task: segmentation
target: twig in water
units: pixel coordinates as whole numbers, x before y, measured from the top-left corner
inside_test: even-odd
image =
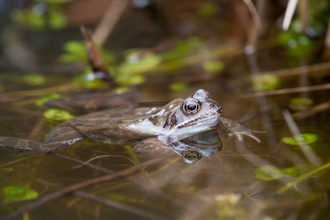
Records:
[[[156,214],[134,207],[125,204],[119,203],[115,201],[104,198],[88,193],[81,191],[74,191],[75,195],[89,199],[118,209],[132,213],[143,217],[148,219],[157,220],[169,220],[168,218],[160,216]]]
[[[247,6],[252,16],[253,21],[256,26],[256,27],[260,27],[262,26],[259,15],[252,1],[250,0],[243,0],[243,1]]]
[[[313,150],[308,147],[308,145],[303,137],[299,136],[301,134],[296,124],[292,118],[288,110],[283,110],[283,115],[286,122],[292,134],[299,145],[300,148],[309,162],[310,163],[316,166],[320,166],[321,165],[321,161],[319,157],[313,152]]]
[[[284,17],[283,22],[282,28],[284,31],[288,30],[289,27],[293,16],[298,2],[298,0],[289,0]]]
[[[27,139],[33,140],[37,135],[38,137],[38,133],[39,135],[42,129],[46,123],[46,121],[44,117],[43,116],[39,118],[39,119],[31,131]]]
[[[110,4],[101,21],[97,27],[94,35],[95,41],[101,45],[103,45],[103,44],[115,26],[124,11],[127,7],[130,1],[126,0],[113,0]]]
[[[299,75],[312,72],[321,71],[327,70],[330,69],[330,62],[323,62],[325,63],[320,63],[306,66],[302,66],[294,68],[284,69],[273,71],[268,71],[262,72],[259,74],[270,74],[274,76],[282,77]],[[329,40],[329,48],[330,46],[330,39]],[[330,33],[328,34],[330,35]],[[330,36],[328,37],[330,38]]]
[[[293,118],[298,119],[303,119],[311,116],[321,112],[328,111],[326,110],[330,109],[330,101],[329,101],[322,103],[313,107],[312,108],[305,111],[299,112],[292,115]]]
[[[268,91],[260,92],[245,94],[240,95],[239,98],[249,98],[263,96],[277,95],[293,93],[299,93],[309,91],[314,91],[330,89],[330,83],[326,84],[313,86],[306,86],[294,88],[283,89]]]
[[[123,176],[122,178],[146,190],[147,191],[152,192],[157,195],[158,195],[167,200],[179,206],[184,208],[186,206],[183,202],[176,198],[174,198],[162,192],[158,189],[152,186],[150,186],[146,184],[144,184],[138,181],[126,176]],[[87,163],[83,161],[60,154],[52,152],[48,154],[55,156],[69,160],[74,161],[81,164],[85,165],[92,168],[109,174],[115,174],[115,172],[111,170],[101,167],[95,165],[90,163]]]
[[[309,14],[308,16],[309,6],[309,0],[300,0],[298,10],[299,8],[299,19],[302,26],[302,30],[305,34],[306,32],[306,30],[308,26],[308,18]]]
[[[165,158],[156,158],[140,164],[138,165],[110,175],[108,175],[91,179],[72,185],[39,198],[16,210],[7,214],[0,216],[0,220],[9,220],[19,216],[26,212],[27,212],[36,208],[50,201],[57,199],[66,194],[77,190],[90,185],[99,183],[101,182],[113,180],[118,178],[121,177],[130,175],[138,171],[143,168],[156,164],[162,161]]]
[[[284,187],[280,188],[277,192],[277,194],[280,194],[284,192],[293,187],[294,187],[299,183],[310,178],[316,174],[317,173],[325,169],[330,168],[330,163],[327,164],[322,166],[308,173],[301,176],[301,177],[294,181],[289,183]]]

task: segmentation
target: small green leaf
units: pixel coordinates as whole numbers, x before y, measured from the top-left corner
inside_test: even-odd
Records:
[[[198,8],[197,13],[198,11],[198,14],[206,17],[210,17],[215,15],[217,13],[218,9],[216,4],[208,3],[202,3]]]
[[[293,56],[291,57],[301,58],[310,55],[313,49],[313,44],[309,37],[301,32],[296,32],[292,30],[288,30],[290,31],[281,32],[278,34],[277,39],[280,45],[284,48],[288,55]],[[291,26],[298,30],[299,29],[298,25],[294,25],[296,26]]]
[[[51,108],[51,109],[46,110],[43,114],[45,118],[49,120],[60,121],[66,121],[68,119],[74,117],[70,113],[64,110],[60,109]]]
[[[169,85],[170,89],[174,91],[181,91],[186,89],[189,88],[188,84],[184,82],[175,82],[177,83],[173,83]]]
[[[59,11],[54,11],[49,14],[49,23],[51,28],[55,30],[58,30],[63,28],[66,27],[67,23],[67,21],[66,17],[63,12]]]
[[[168,61],[176,61],[181,58],[185,57],[191,54],[201,48],[202,48],[203,44],[203,41],[197,37],[192,37],[184,41],[179,42],[173,47],[171,51],[163,53],[161,56],[163,60]]]
[[[298,178],[299,177],[303,174],[308,172],[312,170],[314,168],[311,165],[307,164],[297,164],[293,166],[288,168],[283,169],[283,172],[287,175],[294,178]]]
[[[203,68],[207,71],[212,73],[216,73],[220,71],[224,68],[224,64],[222,62],[218,61],[206,61],[205,63],[204,61]]]
[[[4,171],[11,172],[15,169],[12,168],[3,168]]]
[[[261,75],[253,79],[253,83],[254,91],[267,91],[276,89],[280,87],[280,82],[279,78],[270,74],[263,74],[265,75]]]
[[[318,140],[318,136],[316,134],[310,133],[302,133],[304,134],[294,136],[292,137],[285,137],[281,139],[282,141],[283,142],[290,145],[300,145],[304,143],[299,143],[299,139],[303,138],[307,144],[311,144],[317,141]]]
[[[291,100],[291,104],[297,106],[308,106],[313,104],[313,101],[311,99],[305,98],[294,98],[292,99]]]
[[[120,93],[125,92],[126,92],[131,88],[123,86],[119,86],[117,87],[116,87],[110,91],[117,93],[116,92]]]
[[[36,106],[41,107],[45,107],[44,104],[44,103],[49,101],[53,99],[56,99],[66,96],[66,95],[55,93],[51,93],[53,94],[48,94],[41,97],[35,102]]]
[[[5,90],[3,86],[0,85],[0,92],[3,92]]]
[[[85,44],[87,44],[83,41],[69,41],[64,44],[63,48],[66,53],[63,54],[58,57],[59,62],[76,63],[86,63],[88,62],[88,58],[87,54],[85,50]],[[110,64],[116,61],[116,57],[114,53],[111,52],[106,50],[99,46],[98,48],[105,63]]]
[[[137,85],[142,83],[145,82],[146,78],[145,76],[141,75],[133,75],[121,73],[121,74],[116,77],[116,80],[119,84],[124,86]]]
[[[132,74],[130,75],[136,74],[140,74],[151,70],[157,66],[161,63],[161,58],[157,55],[150,53],[147,54],[142,57],[140,57],[139,52],[141,50],[132,50],[134,51],[129,51],[125,56],[125,62],[121,64],[118,68],[119,74]]]
[[[95,88],[99,88],[105,85],[105,82],[95,76],[95,75],[90,67],[86,67],[78,72],[73,80],[77,83],[83,86],[83,87],[92,89]]]
[[[22,80],[25,83],[32,86],[40,85],[45,83],[46,82],[46,78],[41,74],[37,73],[31,73],[23,75]]]
[[[283,174],[281,170],[275,167],[270,165],[265,165],[267,166],[260,167],[258,168],[254,171],[256,178],[269,181],[270,180],[278,179],[279,178],[283,177]]]
[[[38,192],[32,189],[29,189],[25,186],[17,185],[14,185],[10,186],[4,186],[3,189],[3,202],[13,202],[29,200],[38,198]]]

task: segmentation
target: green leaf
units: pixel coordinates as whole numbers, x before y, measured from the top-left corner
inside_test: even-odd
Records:
[[[105,82],[100,79],[95,77],[95,75],[90,67],[86,67],[78,72],[73,80],[77,83],[83,86],[83,87],[92,89],[95,88],[99,88],[105,85]]]
[[[121,93],[129,91],[130,88],[125,86],[120,86],[116,87],[110,91],[117,93]]]
[[[293,56],[291,57],[301,58],[310,55],[313,49],[313,45],[312,42],[307,35],[304,34],[299,32],[299,33],[298,33],[291,30],[284,32],[280,32],[280,33],[277,37],[277,39],[280,45],[284,48],[288,55]]]
[[[276,89],[280,87],[280,82],[279,78],[270,74],[263,74],[265,75],[261,75],[253,79],[253,85],[254,91],[267,91]]]
[[[2,92],[6,89],[4,87],[0,85],[0,92]]]
[[[85,50],[85,42],[83,41],[69,41],[64,44],[63,48],[66,53],[63,54],[58,57],[59,62],[76,63],[86,63],[88,62],[88,58],[87,54]],[[106,50],[99,46],[98,48],[105,63],[110,64],[115,62],[116,58],[115,54],[111,52]]]
[[[28,189],[26,186],[18,185],[12,185],[8,186],[4,186],[3,189],[3,202],[13,202],[29,200],[38,198],[38,192],[32,189]]]
[[[58,30],[63,28],[66,27],[67,23],[67,20],[63,12],[59,11],[54,11],[49,14],[49,23],[51,28],[55,30]]]
[[[15,169],[12,168],[3,168],[4,171],[11,172]]]
[[[267,165],[265,166],[257,168],[254,172],[256,177],[256,178],[269,181],[270,180],[278,179],[279,178],[283,177],[283,174],[281,170],[271,165]]]
[[[49,120],[60,121],[66,121],[68,119],[74,117],[70,113],[64,110],[60,109],[51,108],[51,109],[46,110],[43,114],[45,118]]]
[[[157,55],[150,53],[147,54],[142,57],[140,57],[139,52],[139,50],[132,50],[134,51],[129,51],[125,56],[125,62],[121,64],[118,68],[119,74],[128,74],[132,75],[136,74],[140,74],[151,70],[157,66],[161,63],[161,58]]]
[[[203,44],[203,41],[197,37],[192,37],[184,41],[179,42],[173,47],[171,51],[163,53],[161,56],[163,60],[168,61],[176,61],[181,58],[185,57],[191,54],[201,48],[202,48]]]
[[[304,143],[299,143],[299,139],[302,138],[304,139],[307,144],[311,144],[317,141],[318,140],[318,136],[316,134],[310,133],[302,133],[304,134],[294,136],[292,137],[285,137],[281,139],[282,141],[283,142],[290,145],[300,145]]]
[[[311,99],[305,98],[294,98],[292,99],[291,100],[291,104],[297,106],[308,106],[313,104],[313,101]]]
[[[32,86],[40,85],[45,83],[46,82],[46,78],[42,74],[36,73],[31,73],[23,75],[22,80],[25,83]]]
[[[206,17],[210,17],[215,15],[217,13],[218,9],[216,4],[208,3],[202,3],[198,8],[197,12],[198,14]]]
[[[222,62],[218,61],[206,61],[205,63],[204,61],[203,68],[207,71],[212,73],[216,73],[220,71],[224,68],[224,64]]]
[[[121,73],[121,74],[116,77],[116,82],[124,86],[137,85],[142,83],[145,82],[146,78],[145,76],[141,75],[133,75]]]
[[[174,91],[181,91],[186,89],[189,88],[188,84],[184,82],[175,82],[177,83],[173,83],[169,85],[170,89]]]
[[[44,103],[49,101],[53,99],[57,99],[63,97],[67,96],[66,95],[55,93],[51,93],[53,94],[48,94],[41,97],[35,102],[36,106],[41,107],[45,107],[44,104]]]
[[[296,178],[300,177],[301,175],[306,173],[312,170],[314,168],[311,165],[307,164],[297,164],[293,166],[292,167],[286,168],[282,170],[285,174],[291,177]]]

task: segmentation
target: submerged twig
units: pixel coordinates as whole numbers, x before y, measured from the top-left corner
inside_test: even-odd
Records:
[[[309,91],[314,91],[330,89],[330,83],[326,84],[313,86],[306,86],[294,88],[283,89],[268,91],[259,92],[244,94],[240,95],[239,98],[249,98],[263,96],[279,95],[284,94],[295,93],[299,93]]]
[[[19,216],[26,212],[27,212],[36,208],[48,202],[56,199],[68,193],[72,192],[90,185],[99,183],[101,182],[113,180],[118,178],[121,177],[130,175],[148,166],[150,166],[158,163],[162,161],[164,158],[160,157],[162,158],[156,158],[140,164],[138,165],[124,170],[113,174],[95,178],[84,181],[64,188],[60,190],[56,191],[44,196],[37,199],[20,208],[19,208],[14,211],[9,213],[2,216],[0,216],[0,220],[9,220]]]
[[[83,164],[72,167],[74,169],[80,168],[86,165],[87,164],[88,164],[94,160],[101,158],[112,157],[119,157],[124,158],[131,162],[132,164],[136,165],[134,161],[127,157],[119,155],[98,155],[100,156],[96,156],[90,159],[83,163]]]
[[[296,124],[292,118],[288,110],[283,110],[283,115],[286,122],[292,134],[299,145],[300,148],[303,153],[311,165],[312,164],[316,166],[320,166],[321,165],[321,161],[319,157],[314,153],[312,149],[310,149],[304,138],[300,136],[301,134]]]
[[[306,30],[308,26],[308,18],[309,14],[308,16],[309,4],[309,0],[300,0],[299,5],[299,12],[298,16],[299,14],[299,19],[302,26],[302,31],[306,33]]]
[[[299,112],[292,115],[293,118],[298,119],[303,119],[309,117],[318,113],[326,111],[330,109],[330,101],[329,101],[322,103],[311,108],[305,111]]]
[[[101,21],[97,27],[94,35],[95,41],[101,45],[103,44],[113,29],[121,16],[127,7],[130,1],[126,0],[112,0],[110,4]]]
[[[32,140],[41,133],[43,127],[45,126],[46,122],[45,118],[42,116],[41,116],[31,131],[28,137],[26,138]]]
[[[325,63],[320,63],[306,66],[302,66],[294,68],[284,69],[273,71],[267,71],[259,73],[262,75],[265,74],[270,74],[274,76],[280,77],[284,77],[291,76],[299,75],[312,72],[321,71],[327,70],[330,69],[330,62],[323,62]],[[329,48],[330,46],[330,38],[329,40]]]
[[[261,27],[262,25],[259,15],[252,1],[250,0],[243,0],[243,1],[247,6],[252,16],[253,21],[256,27]]]
[[[280,194],[284,192],[293,187],[296,187],[297,184],[301,182],[310,178],[317,173],[328,168],[330,168],[330,163],[327,164],[322,166],[308,173],[301,176],[301,177],[294,181],[289,183],[287,183],[287,185],[281,188],[277,191],[277,194]]]
[[[6,127],[13,137],[15,137],[19,138],[19,136],[11,125],[1,119],[0,120],[0,124],[1,124]]]
[[[122,177],[122,178],[148,191],[152,192],[157,195],[158,195],[167,200],[179,206],[184,207],[185,207],[185,204],[181,201],[166,194],[162,192],[158,189],[152,186],[147,185],[126,176]],[[85,165],[92,168],[109,174],[115,174],[115,172],[111,170],[89,163],[87,163],[78,159],[69,157],[64,155],[52,152],[48,154],[55,156],[69,160],[74,161],[81,164]]]
[[[2,95],[9,96],[39,96],[44,95],[50,93],[61,92],[76,89],[80,88],[82,87],[75,83],[68,83],[70,84],[66,84],[58,86],[51,87],[43,89],[31,90],[18,91],[8,92],[3,92]]]
[[[326,59],[329,59],[330,57],[330,20],[329,18],[328,22],[326,35],[324,43],[325,45],[325,51],[323,51],[323,57],[324,55]]]
[[[149,212],[129,205],[124,204],[108,199],[97,196],[86,192],[80,191],[75,191],[75,195],[89,199],[118,209],[132,213],[143,217],[148,219],[159,220],[169,220],[168,218],[152,213]]]

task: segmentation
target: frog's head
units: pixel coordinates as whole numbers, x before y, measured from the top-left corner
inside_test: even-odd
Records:
[[[223,111],[221,107],[216,101],[212,100],[210,94],[206,91],[201,89],[196,91],[192,96],[186,99],[178,106],[171,111],[167,116],[164,128],[170,130],[167,134],[159,136],[159,139],[163,141],[167,145],[175,141],[183,139],[199,133],[214,129],[218,126],[218,119],[222,112]]]

